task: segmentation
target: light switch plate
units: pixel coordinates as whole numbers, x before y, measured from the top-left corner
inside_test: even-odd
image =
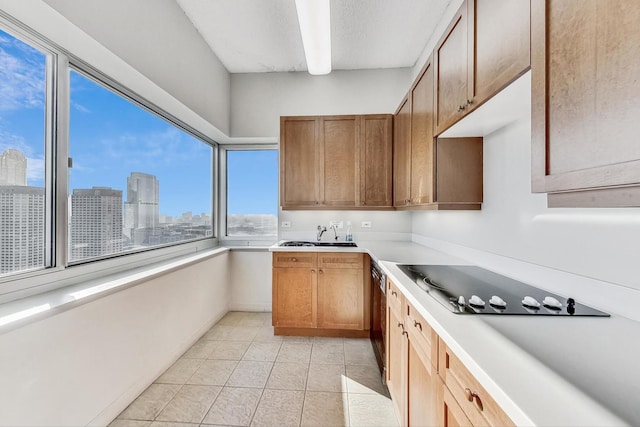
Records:
[[[291,228],[291,222],[289,221],[282,221],[281,224],[281,228]]]
[[[361,224],[361,228],[371,228],[372,226],[372,225],[371,221],[362,221]]]

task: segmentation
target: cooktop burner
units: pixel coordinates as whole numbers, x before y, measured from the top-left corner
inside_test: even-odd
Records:
[[[398,265],[398,267],[422,289],[455,314],[494,314],[566,316],[609,316],[609,314],[579,303],[573,298],[566,298],[481,268],[473,266],[427,265]]]

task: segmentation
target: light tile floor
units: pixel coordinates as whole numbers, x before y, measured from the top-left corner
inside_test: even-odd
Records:
[[[382,383],[369,339],[290,337],[274,336],[270,313],[229,312],[111,423],[110,427],[282,426],[397,426],[398,424],[386,387]]]

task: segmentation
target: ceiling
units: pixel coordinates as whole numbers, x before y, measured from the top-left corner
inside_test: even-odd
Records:
[[[303,71],[307,70],[294,0],[176,0],[187,16],[230,73],[239,73]],[[450,0],[331,0],[332,69],[340,70],[412,67],[423,51]]]

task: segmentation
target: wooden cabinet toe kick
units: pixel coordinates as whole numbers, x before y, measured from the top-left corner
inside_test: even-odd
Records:
[[[367,338],[371,335],[369,329],[363,330],[353,330],[333,329],[311,328],[281,327],[274,327],[274,335],[293,336],[310,336],[331,337],[354,338]]]

